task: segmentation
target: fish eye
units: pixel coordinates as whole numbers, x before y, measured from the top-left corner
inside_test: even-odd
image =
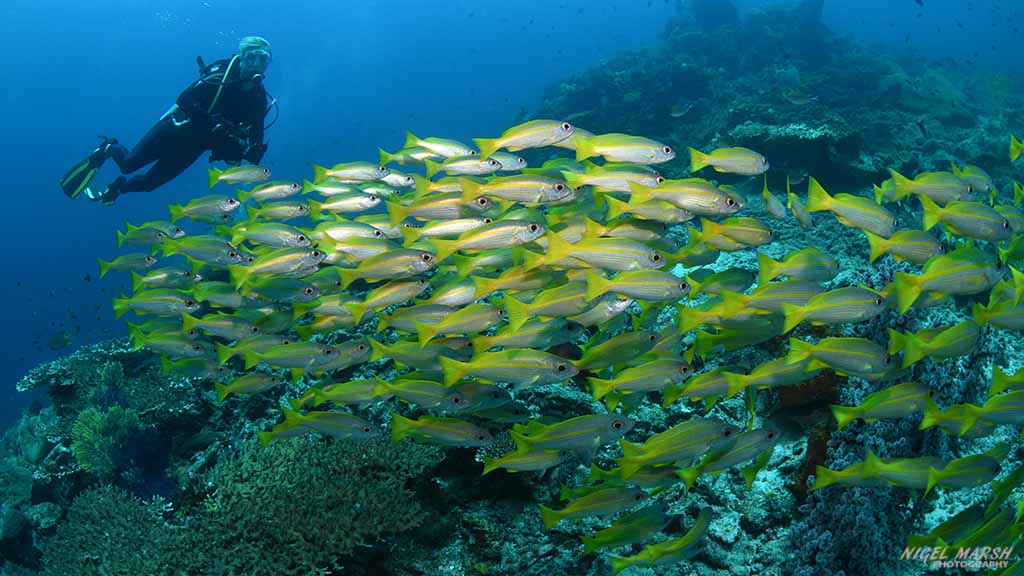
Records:
[[[640,501],[644,499],[646,494],[642,492],[638,492],[634,497],[635,502],[636,501]]]
[[[665,178],[661,176],[657,176],[655,180],[657,184],[660,184],[666,181],[666,178]]]
[[[311,287],[307,287],[303,289],[303,293],[307,295],[311,295],[314,293],[314,289]]]
[[[297,207],[299,212],[303,212],[308,211],[308,206],[302,205],[300,205]]]
[[[324,256],[324,253],[319,250],[313,250],[310,255],[314,258],[318,258]]]
[[[883,299],[880,297],[876,297],[875,302],[876,305],[882,305],[883,303]]]
[[[425,262],[431,262],[433,258],[433,254],[425,253],[421,255],[421,259]]]
[[[477,203],[481,206],[485,206],[489,204],[489,202],[485,197],[481,197],[477,199]]]
[[[382,231],[378,229],[374,229],[373,233],[372,233],[374,237],[378,237],[378,238],[383,236],[383,232]]]
[[[731,429],[727,429],[722,432],[722,436],[727,438],[731,436],[732,435],[732,431]]]
[[[669,154],[673,151],[672,150],[669,146],[664,146],[662,149],[662,150],[665,154]]]
[[[655,253],[651,255],[651,260],[654,262],[660,262],[662,258],[661,254]]]
[[[614,420],[611,426],[613,430],[619,430],[623,429],[625,425],[623,421],[619,420]]]
[[[566,122],[564,123],[562,123],[561,127],[563,131],[567,131],[571,129],[572,129],[572,125]]]
[[[378,196],[374,195],[368,195],[368,200],[372,203],[380,202]]]
[[[774,431],[770,431],[767,435],[768,439],[774,439],[776,435],[776,432]]]
[[[526,162],[524,158],[520,157],[519,157],[515,160],[520,164],[525,164]]]
[[[154,257],[150,256],[146,256],[145,261],[148,263],[155,263],[156,259]]]
[[[253,263],[255,259],[255,257],[253,256],[249,256],[245,259],[249,263]]]
[[[567,366],[562,363],[560,363],[556,365],[556,371],[559,372],[564,372],[568,370]]]
[[[648,341],[654,342],[657,340],[658,336],[655,334],[651,334],[648,339],[650,340]]]
[[[334,350],[330,348],[326,348],[322,351],[325,356],[333,354]]]
[[[1002,227],[1005,229],[1008,229],[1009,227],[1009,221],[1004,219],[1002,223]]]
[[[890,355],[886,355],[883,360],[883,363],[886,365],[890,364],[892,359],[892,356]]]
[[[500,165],[497,161],[493,159],[489,159],[488,164],[492,166],[498,166]]]
[[[300,242],[304,242],[308,239],[303,235],[299,235],[298,237],[297,235],[297,241]]]
[[[452,403],[457,405],[462,403],[462,399],[459,395],[455,395],[451,397],[451,401]]]
[[[479,433],[476,437],[476,439],[482,441],[486,440],[486,438],[484,435],[480,434]]]
[[[202,346],[198,344],[194,344],[192,347],[193,350],[199,352],[197,351],[202,351]]]
[[[184,302],[185,306],[190,307],[196,306],[197,304],[196,300],[190,299],[186,299]]]
[[[253,326],[250,328],[250,332],[254,334],[258,334],[260,331],[259,327],[255,326]]]
[[[290,339],[285,338],[280,340],[280,344],[285,345],[293,343],[294,342]]]
[[[536,224],[534,223],[529,225],[529,230],[532,232],[536,232],[539,230],[539,226]]]
[[[500,317],[504,317],[505,313],[505,310],[500,308],[497,311],[497,315]]]
[[[973,192],[973,185],[969,184],[968,184],[966,188],[967,189],[967,193],[970,194]]]
[[[377,169],[378,172],[385,172],[387,169],[383,166],[378,166]]]
[[[483,223],[486,224],[488,224],[493,223],[493,219],[489,217],[487,217],[483,219]]]
[[[565,188],[565,186],[559,183],[554,185],[554,189],[559,192],[564,190]]]
[[[767,232],[768,237],[771,238],[772,238],[773,232],[769,229]]]
[[[234,204],[238,203],[238,200],[234,198],[228,198],[227,204]]]
[[[364,426],[361,430],[365,433],[369,433],[371,432],[371,428],[368,426]]]
[[[732,198],[730,197],[726,199],[726,204],[731,207],[731,206],[735,206],[736,204],[735,200]]]
[[[190,329],[187,333],[188,336],[190,337],[194,337],[198,336],[198,331],[195,329]]]
[[[364,344],[360,344],[357,346],[357,350],[361,352],[365,351],[367,348],[368,347]]]
[[[683,364],[680,368],[680,373],[684,374],[689,373],[690,369],[689,365]]]
[[[688,283],[684,281],[685,282],[680,282],[678,286],[680,290],[684,290],[684,291],[688,289]]]

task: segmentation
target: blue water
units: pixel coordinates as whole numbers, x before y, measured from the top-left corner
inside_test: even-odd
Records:
[[[540,104],[544,87],[595,65],[620,50],[649,47],[678,8],[678,0],[498,0],[307,2],[297,9],[277,1],[218,2],[94,1],[85,3],[7,0],[0,9],[0,51],[5,88],[0,94],[4,123],[2,231],[10,248],[4,252],[6,275],[0,287],[5,315],[0,423],[7,425],[31,397],[14,391],[14,384],[29,368],[85,344],[123,334],[124,326],[111,318],[110,298],[128,287],[123,274],[97,280],[96,257],[116,257],[115,230],[125,223],[167,218],[166,204],[205,194],[205,157],[174,181],[152,194],[131,194],[111,208],[65,198],[56,184],[62,173],[96,144],[98,134],[112,135],[131,146],[172,103],[180,90],[196,78],[196,55],[211,60],[233,54],[240,36],[258,33],[273,42],[274,58],[265,84],[281,105],[280,119],[268,134],[270,148],[264,162],[278,177],[299,179],[309,174],[309,164],[377,158],[376,147],[401,148],[405,131],[463,139],[494,135]],[[825,24],[869,42],[973,62],[982,67],[1018,71],[1022,7],[1006,1],[873,0],[861,2],[827,0]],[[69,349],[50,351],[46,341],[62,329],[73,337]],[[740,1],[742,11],[757,10],[777,2]],[[102,187],[116,174],[111,162],[95,183]]]

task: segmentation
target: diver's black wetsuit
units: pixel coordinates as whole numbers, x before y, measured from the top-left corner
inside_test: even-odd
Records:
[[[131,151],[117,143],[108,150],[122,174],[130,174],[151,163],[156,162],[147,172],[126,178],[120,176],[111,186],[117,194],[136,191],[151,191],[174,178],[185,170],[205,151],[212,151],[211,159],[234,163],[245,160],[258,165],[266,149],[263,139],[268,97],[262,83],[246,89],[239,80],[239,62],[223,58],[204,68],[200,79],[185,89],[178,97],[175,108],[156,123]]]

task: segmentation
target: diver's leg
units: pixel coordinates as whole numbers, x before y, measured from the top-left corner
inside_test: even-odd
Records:
[[[205,150],[205,146],[197,145],[190,146],[181,144],[174,149],[167,151],[159,157],[154,165],[144,173],[135,175],[125,179],[118,188],[112,185],[117,194],[128,192],[144,191],[149,192],[172,180],[188,168]]]
[[[129,174],[138,170],[142,167],[160,159],[164,154],[165,149],[174,147],[181,136],[181,132],[186,126],[175,126],[169,116],[158,121],[143,137],[131,151],[122,145],[114,143],[109,149],[109,155],[118,166],[122,174]]]

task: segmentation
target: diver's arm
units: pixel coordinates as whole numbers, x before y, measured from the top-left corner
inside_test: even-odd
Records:
[[[256,106],[254,106],[250,121],[250,139],[251,145],[244,159],[253,164],[259,164],[267,150],[267,146],[264,142],[264,123],[266,112],[266,93],[261,89],[259,101]]]

